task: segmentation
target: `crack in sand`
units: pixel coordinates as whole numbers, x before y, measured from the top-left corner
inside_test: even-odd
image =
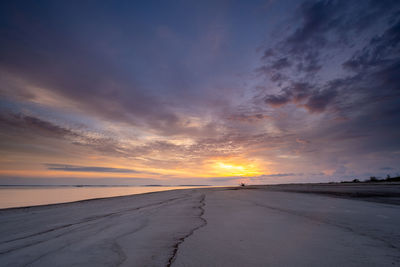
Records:
[[[147,226],[147,219],[146,222],[141,224],[140,226],[132,230],[119,235],[111,241],[111,246],[110,249],[118,255],[118,260],[115,266],[119,266],[123,264],[123,262],[127,259],[127,255],[124,252],[122,248],[118,243],[118,239],[122,237],[130,235],[137,232],[141,230]],[[82,241],[82,237],[80,239],[66,244],[52,251],[46,252],[48,253],[43,254],[22,266],[30,266],[40,260],[60,251],[76,243],[78,243]],[[94,233],[92,233],[87,237],[84,238],[90,238],[90,236],[96,235],[106,229],[111,227],[111,225],[106,226],[99,229]],[[85,226],[89,226],[90,225],[85,225],[78,228],[72,230],[74,231],[80,229]],[[57,238],[61,236],[63,236],[61,234],[51,239]],[[106,243],[110,243],[109,241],[106,241],[102,240]],[[50,239],[43,241],[49,241]]]
[[[186,197],[187,195],[183,196],[185,197],[174,198],[168,199],[167,200],[154,203],[147,205],[142,206],[123,210],[116,212],[100,215],[89,217],[82,221],[77,222],[63,225],[46,230],[25,236],[12,239],[3,241],[0,244],[3,244],[28,238],[44,234],[62,229],[75,225],[81,224],[97,220],[103,218],[108,217],[122,213],[126,212],[133,211],[145,208],[164,204],[165,203]]]
[[[118,262],[115,266],[120,266],[126,261],[128,257],[121,246],[119,245],[118,241],[121,237],[125,237],[129,235],[133,234],[143,229],[148,226],[148,219],[146,219],[146,222],[142,223],[139,227],[131,231],[126,232],[114,238],[113,243],[112,250],[117,253],[119,257],[119,261]]]
[[[4,241],[0,244],[4,244],[17,241],[23,240],[25,239],[43,235],[70,227],[87,223],[92,222],[97,220],[114,216],[122,214],[126,212],[141,210],[142,209],[156,206],[166,204],[173,201],[187,197],[187,194],[182,197],[173,198],[143,206],[127,209],[116,212],[90,217],[85,219],[85,220],[74,223],[72,223],[53,228],[47,230],[32,234],[26,236],[13,239]],[[64,235],[71,231],[67,231],[55,236],[48,239],[41,240],[20,246],[14,247],[4,251],[0,251],[0,255],[6,254],[17,250],[22,249],[39,244]],[[87,225],[83,225],[71,230],[76,230]]]
[[[117,241],[113,242],[111,249],[116,253],[117,253],[119,260],[116,264],[115,266],[121,266],[123,262],[125,262],[127,258],[127,256]]]
[[[25,264],[22,266],[30,266],[40,260],[50,255],[58,252],[70,246],[77,242],[67,242],[67,243],[53,250],[47,252],[41,255]],[[38,244],[46,242],[64,235],[66,233],[64,233],[48,239],[41,241],[43,242],[36,243]],[[95,235],[100,232],[101,232],[110,227],[109,225],[108,225],[97,230],[93,235]],[[82,228],[90,226],[91,225],[84,225],[71,230],[74,231],[82,229]],[[78,242],[82,241],[82,238],[80,238]]]
[[[172,265],[176,258],[179,247],[187,238],[194,234],[194,232],[203,227],[207,225],[208,222],[207,221],[203,216],[205,212],[205,208],[204,210],[205,204],[205,195],[204,193],[201,197],[199,202],[200,204],[198,208],[199,208],[201,212],[200,211],[199,217],[202,222],[200,225],[194,228],[187,234],[183,237],[179,238],[177,242],[175,243],[173,247],[174,249],[172,255],[169,259],[167,265],[167,267],[169,267]]]

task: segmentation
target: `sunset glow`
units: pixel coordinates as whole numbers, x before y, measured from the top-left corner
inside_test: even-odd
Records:
[[[217,162],[215,165],[216,172],[218,175],[225,176],[253,176],[261,174],[255,167],[254,165],[244,165],[246,166],[232,164],[230,163]]]
[[[375,176],[395,175],[400,172],[399,51],[399,21],[395,14],[400,7],[396,1],[379,5],[378,1],[354,2],[316,1],[181,1],[97,3],[61,1],[56,4],[46,1],[26,3],[15,1],[4,1],[0,10],[2,28],[0,62],[0,184],[28,184],[43,181],[50,184],[101,183],[114,184],[211,184],[215,185],[236,184],[245,178],[248,183],[328,182]]]

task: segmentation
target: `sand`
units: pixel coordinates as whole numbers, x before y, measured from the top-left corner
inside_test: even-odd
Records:
[[[291,185],[292,192],[286,188],[260,186],[256,187],[196,189],[178,190],[78,202],[73,203],[4,210],[0,210],[0,266],[7,266],[284,266],[400,266],[400,204],[381,202],[385,195],[371,196],[365,201],[365,195],[361,198],[331,196],[314,188],[310,194],[296,192],[309,186]],[[398,195],[389,195],[395,199]]]

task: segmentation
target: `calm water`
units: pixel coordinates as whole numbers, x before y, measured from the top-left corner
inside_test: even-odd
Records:
[[[57,186],[35,186],[31,187],[27,186],[22,187],[20,186],[13,187],[9,186],[0,186],[0,209],[4,208],[19,207],[31,206],[70,202],[81,200],[99,198],[137,194],[151,192],[179,189],[194,188],[190,186],[178,186],[180,187],[162,186],[127,187],[122,186],[104,187],[91,187]]]

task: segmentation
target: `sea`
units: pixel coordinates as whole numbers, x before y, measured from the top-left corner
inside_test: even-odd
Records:
[[[0,186],[0,209],[43,205],[72,202],[83,200],[121,196],[169,190],[195,188],[208,186],[80,186],[71,186]]]

